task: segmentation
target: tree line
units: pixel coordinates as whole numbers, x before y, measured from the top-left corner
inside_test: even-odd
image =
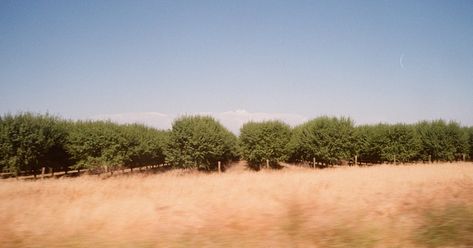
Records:
[[[447,122],[443,120],[424,121],[413,124],[383,124],[355,126],[351,118],[321,116],[293,128],[280,121],[248,122],[241,127],[239,138],[210,116],[184,116],[174,120],[171,130],[159,130],[139,124],[120,125],[109,121],[70,121],[46,114],[20,113],[15,115],[7,114],[0,116],[0,165],[3,172],[31,174],[36,174],[43,166],[56,171],[66,171],[72,169],[87,169],[94,171],[133,168],[148,165],[166,164],[175,168],[196,168],[204,170],[216,170],[219,160],[222,164],[241,159],[248,161],[249,166],[258,169],[262,165],[277,166],[279,162],[305,163],[310,162],[323,166],[338,164],[351,160],[356,156],[359,162],[373,163],[425,161],[453,161],[473,158],[473,127],[465,127],[456,122]]]

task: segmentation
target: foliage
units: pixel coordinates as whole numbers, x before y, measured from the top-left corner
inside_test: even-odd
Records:
[[[288,153],[287,145],[290,141],[291,133],[290,127],[286,124],[279,121],[266,121],[262,122],[249,122],[243,125],[240,131],[239,146],[242,158],[248,161],[250,165],[255,166],[260,165],[268,159],[271,165],[276,165],[278,161],[285,161],[289,158]]]
[[[473,127],[468,127],[470,128],[466,128],[466,132],[468,137],[468,149],[469,147],[468,151],[469,157],[471,159],[473,159]]]
[[[69,123],[69,137],[67,146],[68,150],[75,162],[75,168],[95,168],[105,166],[109,168],[118,168],[124,166],[132,167],[146,165],[164,163],[164,146],[166,138],[166,132],[160,131],[137,124],[131,125],[120,125],[109,122],[99,121],[79,121],[74,123]]]
[[[363,148],[360,153],[360,159],[371,162],[394,161],[407,162],[416,159],[418,156],[420,148],[420,141],[415,131],[415,129],[412,125],[400,124],[389,125],[387,124],[379,124],[372,126],[361,126],[357,132],[362,137],[363,143]]]
[[[166,160],[175,167],[184,168],[198,168],[208,170],[213,170],[217,168],[218,161],[225,162],[232,160],[236,157],[236,144],[237,140],[235,135],[234,135],[213,118],[208,116],[184,116],[174,121],[167,145],[166,150]]]
[[[22,113],[14,116],[9,114],[0,117],[0,163],[3,169],[9,170],[17,175],[22,171],[31,171],[34,175],[38,169],[43,166],[57,167],[68,163],[64,147],[67,134],[60,122],[57,118],[49,115],[37,115],[30,113]]]
[[[422,144],[421,148],[420,155],[423,160],[427,160],[430,154],[432,160],[452,161],[461,157],[463,153],[468,154],[468,132],[464,129],[462,129],[458,123],[452,122],[446,123],[443,119],[429,122],[425,121],[416,124],[417,133],[418,133]]]
[[[312,120],[301,125],[295,128],[290,144],[291,153],[291,157],[293,160],[310,161],[314,158],[318,161],[327,164],[335,164],[340,162],[340,160],[348,159],[354,154],[354,122],[349,118],[340,118],[323,116]]]
[[[457,123],[440,120],[420,122],[414,125],[392,124],[363,125],[355,127],[352,120],[348,118],[320,117],[291,129],[288,125],[278,121],[252,122],[246,124],[242,127],[239,139],[211,117],[203,116],[186,116],[174,121],[172,131],[163,131],[137,124],[129,125],[121,125],[105,121],[66,121],[53,116],[28,113],[21,113],[16,115],[7,114],[0,117],[0,165],[2,170],[17,173],[35,174],[42,167],[52,168],[56,171],[70,168],[111,168],[130,167],[168,163],[176,167],[187,168],[215,169],[218,161],[225,162],[236,159],[239,154],[252,165],[259,165],[268,159],[273,166],[279,161],[310,161],[314,158],[319,162],[326,164],[335,164],[358,155],[359,161],[375,163],[394,160],[404,162],[422,160],[427,161],[430,155],[432,160],[450,161],[462,159],[464,153],[467,158],[473,159],[473,127],[462,127]]]
[[[18,173],[22,171],[29,171],[34,174],[41,167],[49,167],[55,170],[66,170],[70,167],[77,169],[84,168],[101,168],[106,165],[109,169],[124,166],[130,167],[165,163],[164,148],[168,132],[162,131],[136,124],[130,125],[120,125],[109,122],[99,121],[66,121],[47,115],[26,114],[0,116],[0,163],[2,169]]]
[[[128,162],[125,164],[129,167],[144,166],[144,165],[165,164],[165,158],[164,151],[167,140],[169,135],[169,131],[156,130],[156,129],[147,127],[143,125],[134,124],[130,125],[122,126],[124,132],[126,132],[128,139],[134,139],[138,145],[129,147],[129,153]]]
[[[75,161],[75,168],[92,168],[104,166],[113,167],[118,167],[128,162],[129,152],[129,148],[139,145],[136,140],[127,138],[118,125],[110,122],[98,121],[79,121],[75,123],[71,123],[69,130],[68,150]]]

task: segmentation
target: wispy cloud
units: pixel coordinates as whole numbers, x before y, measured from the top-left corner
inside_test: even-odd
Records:
[[[293,126],[300,124],[307,120],[307,118],[303,116],[295,114],[283,113],[249,112],[245,110],[233,110],[235,111],[217,112],[208,112],[194,113],[201,115],[208,115],[213,117],[222,123],[226,128],[235,133],[239,133],[239,130],[242,125],[247,122],[252,121],[279,120]],[[139,123],[160,129],[170,129],[172,125],[172,121],[179,116],[156,112],[138,112],[136,113],[104,114],[92,116],[91,119],[98,120],[109,120],[120,124],[133,123]]]
[[[90,119],[97,120],[109,120],[116,123],[123,124],[138,123],[153,127],[160,129],[167,129],[171,128],[172,122],[174,117],[170,115],[156,112],[135,112],[133,113],[106,114],[91,116]]]
[[[238,133],[241,126],[245,123],[251,121],[279,120],[293,126],[303,122],[308,119],[303,116],[295,114],[283,113],[276,113],[254,112],[249,112],[245,110],[237,110],[235,111],[231,111],[216,113],[202,113],[210,115],[214,117],[230,130],[233,132]]]

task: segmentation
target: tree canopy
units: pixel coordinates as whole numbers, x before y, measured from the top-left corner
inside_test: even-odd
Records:
[[[267,160],[273,165],[277,164],[278,161],[286,161],[289,157],[288,148],[287,146],[290,140],[291,132],[289,125],[279,121],[265,121],[263,122],[249,122],[243,125],[240,132],[239,146],[242,158],[248,161],[253,166],[258,166]]]
[[[175,167],[182,168],[199,168],[209,170],[216,170],[218,161],[223,163],[231,160],[235,158],[237,154],[236,149],[237,137],[229,131],[213,118],[208,116],[184,116],[174,121],[167,145],[166,150],[166,161]]]
[[[290,144],[291,154],[291,158],[294,160],[305,161],[310,161],[314,158],[319,162],[326,164],[332,164],[339,163],[340,160],[348,159],[354,154],[354,132],[355,130],[353,121],[349,118],[340,117],[340,118],[323,116],[307,122],[295,128],[293,134]]]
[[[67,163],[67,156],[64,149],[67,133],[58,118],[48,115],[38,115],[30,113],[20,113],[22,114],[12,115],[8,114],[0,117],[0,164],[3,168],[8,170],[17,174],[21,171],[30,171],[33,175],[40,166],[58,166],[62,163]]]

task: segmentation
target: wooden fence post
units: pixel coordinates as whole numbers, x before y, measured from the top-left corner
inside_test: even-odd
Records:
[[[394,164],[396,164],[396,155],[394,155],[393,161],[394,159]]]
[[[45,167],[42,167],[41,174],[41,179],[44,179],[45,169]]]
[[[221,173],[221,161],[218,161],[218,172]]]
[[[464,153],[462,154],[463,158],[463,162],[467,161],[466,160],[466,154]]]
[[[313,168],[316,168],[316,160],[314,156],[313,159]]]
[[[356,154],[354,160],[354,165],[355,165],[359,164],[357,163],[358,159]]]
[[[266,168],[269,169],[269,159],[266,159]]]

